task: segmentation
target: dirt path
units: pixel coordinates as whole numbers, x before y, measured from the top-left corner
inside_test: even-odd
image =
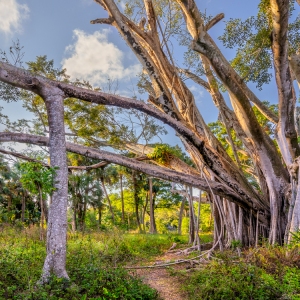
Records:
[[[177,277],[171,275],[169,270],[165,268],[149,268],[147,269],[136,269],[135,271],[138,276],[148,285],[157,290],[161,298],[165,300],[186,300],[187,298],[184,293],[180,288],[180,285]],[[149,265],[153,265],[153,263],[159,264],[166,263],[180,259],[184,259],[187,257],[181,257],[175,254],[168,253],[156,258],[154,261],[149,263]],[[172,265],[171,267],[177,270],[186,268],[186,264],[181,264],[177,265]]]

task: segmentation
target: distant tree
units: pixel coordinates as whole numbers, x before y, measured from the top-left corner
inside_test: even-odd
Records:
[[[44,241],[44,224],[46,219],[48,219],[48,209],[46,201],[48,197],[53,193],[55,189],[53,180],[55,172],[55,170],[44,166],[39,163],[29,162],[24,162],[17,165],[21,172],[20,182],[21,182],[23,187],[31,193],[38,196],[41,216],[40,219],[41,224],[40,239]]]

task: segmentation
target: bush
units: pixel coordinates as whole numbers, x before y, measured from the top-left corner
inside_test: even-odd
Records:
[[[281,293],[276,281],[273,277],[257,267],[242,263],[235,265],[229,265],[217,263],[216,262],[209,265],[209,266],[199,272],[197,272],[190,277],[189,278],[189,282],[186,287],[190,297],[189,299],[241,299],[260,299],[265,300],[270,299],[279,299]]]
[[[195,273],[182,274],[183,283],[183,287],[187,292],[190,299],[208,299],[212,300],[229,299],[237,299],[241,300],[246,299],[260,300],[275,299],[300,299],[300,285],[299,252],[298,248],[289,249],[282,247],[263,247],[265,248],[251,249],[243,253],[244,257],[239,259],[234,252],[222,252],[215,255],[219,258],[199,270],[193,272]]]

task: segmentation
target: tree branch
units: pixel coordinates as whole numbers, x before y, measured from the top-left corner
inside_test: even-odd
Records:
[[[0,149],[0,153],[1,153],[13,156],[21,159],[24,160],[31,162],[35,162],[39,163],[44,166],[46,167],[50,167],[50,165],[44,163],[39,160],[34,159],[32,158],[19,153],[5,150],[4,149]]]
[[[286,164],[288,165],[292,164],[294,159],[300,155],[300,148],[297,139],[297,134],[295,128],[294,113],[296,98],[293,86],[293,82],[289,68],[288,53],[288,41],[287,37],[289,13],[289,0],[270,0],[273,24],[272,41],[272,49],[274,60],[274,65],[279,101],[279,110],[280,122],[277,127],[277,133],[279,142],[279,146]]]
[[[33,76],[30,72],[2,62],[0,62],[0,80],[15,86],[30,90],[42,96],[45,88],[49,93],[49,89],[53,88],[53,92],[57,93],[57,88],[64,94],[66,98],[71,97],[98,104],[109,105],[120,107],[128,109],[133,108],[143,112],[162,121],[170,126],[189,143],[195,147],[200,154],[202,160],[210,169],[214,174],[230,187],[234,188],[237,194],[247,202],[254,202],[257,208],[266,208],[268,211],[268,206],[252,188],[246,181],[237,180],[237,169],[228,161],[218,154],[218,152],[212,147],[211,147],[206,139],[185,126],[183,123],[174,119],[172,114],[170,115],[164,113],[153,107],[148,105],[142,101],[137,100],[86,89],[78,87],[62,82],[53,81],[47,78],[37,75]],[[39,90],[28,86],[27,82],[32,80],[32,78],[36,78],[41,82]]]
[[[111,17],[107,18],[100,18],[93,20],[90,21],[91,24],[106,24],[111,25],[114,21],[115,20]]]
[[[209,192],[211,188],[214,193],[230,200],[247,209],[253,208],[255,211],[259,207],[255,208],[251,199],[247,201],[243,199],[232,189],[224,184],[212,181],[207,181],[202,179],[198,176],[183,173],[138,161],[134,159],[115,154],[105,151],[66,142],[66,147],[67,151],[79,154],[91,158],[113,163],[124,166],[151,176],[178,183],[190,185],[205,191]],[[0,142],[16,142],[47,146],[49,145],[49,139],[44,136],[38,136],[20,133],[1,132],[0,135]],[[265,212],[269,212],[266,207],[261,207]]]
[[[221,13],[217,15],[207,23],[204,29],[206,31],[208,31],[210,29],[225,17],[224,13]]]
[[[177,70],[181,73],[185,75],[190,79],[191,79],[195,82],[203,87],[209,92],[210,92],[210,88],[208,83],[204,80],[198,76],[191,72],[187,69],[177,68]]]

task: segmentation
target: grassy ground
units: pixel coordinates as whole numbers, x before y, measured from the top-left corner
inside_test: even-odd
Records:
[[[92,232],[84,234],[68,234],[67,268],[71,281],[69,282],[53,277],[46,286],[37,286],[45,256],[45,244],[39,240],[39,233],[37,228],[22,230],[9,227],[0,227],[0,299],[34,299],[38,300],[79,299],[96,299],[100,300],[121,299],[135,299],[150,300],[159,299],[157,292],[141,282],[140,278],[129,273],[122,267],[126,264],[147,264],[168,249],[175,241],[180,248],[187,247],[187,238],[182,236],[174,235],[125,234],[117,230],[112,230],[108,232]],[[188,299],[263,299],[296,299],[300,300],[300,252],[297,246],[291,248],[265,246],[260,248],[244,251],[240,258],[235,251],[216,252],[209,263],[192,270],[178,270],[169,268],[170,273],[181,287]],[[200,236],[203,243],[212,241],[210,234]]]
[[[125,263],[146,260],[158,255],[170,247],[175,240],[179,243],[185,243],[187,238],[170,235],[123,234],[117,230],[106,232],[92,232],[84,234],[78,233],[68,235],[67,269],[72,283],[53,277],[47,286],[37,286],[36,283],[40,276],[45,254],[45,244],[39,240],[39,233],[37,228],[19,230],[8,227],[0,228],[0,299],[86,299],[144,299],[158,299],[156,291],[143,284],[139,278],[130,274],[122,268]]]
[[[35,286],[40,276],[45,254],[45,244],[39,240],[39,234],[37,229],[23,230],[16,230],[8,227],[1,230],[0,235],[0,299],[73,299],[157,299],[157,292],[143,284],[140,279],[131,275],[120,267],[126,262],[148,255],[155,255],[171,243],[166,236],[155,239],[152,237],[123,235],[117,230],[107,233],[77,234],[68,236],[67,269],[72,283],[53,277],[47,286]]]

